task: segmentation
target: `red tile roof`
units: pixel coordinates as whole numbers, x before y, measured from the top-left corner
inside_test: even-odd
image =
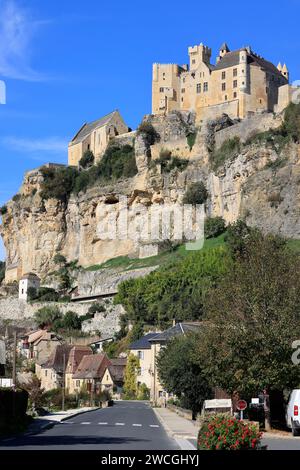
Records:
[[[85,355],[80,362],[75,374],[73,376],[74,379],[102,379],[104,373],[106,368],[112,363],[105,354],[96,354],[94,355]]]

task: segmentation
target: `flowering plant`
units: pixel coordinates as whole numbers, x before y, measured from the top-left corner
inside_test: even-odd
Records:
[[[260,443],[262,434],[258,431],[255,425],[250,423],[245,423],[227,415],[215,415],[204,422],[199,432],[197,445],[199,450],[258,450],[260,447]]]

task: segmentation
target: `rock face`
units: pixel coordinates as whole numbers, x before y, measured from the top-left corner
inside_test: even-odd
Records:
[[[120,198],[127,196],[129,208],[135,208],[137,212],[129,215],[133,224],[141,207],[159,206],[164,203],[172,204],[181,203],[188,184],[201,180],[206,184],[209,194],[206,209],[207,216],[222,216],[229,223],[242,217],[251,225],[288,237],[300,238],[300,185],[299,146],[292,143],[280,152],[270,143],[243,144],[239,154],[226,161],[224,165],[213,171],[210,162],[214,145],[220,147],[224,140],[237,136],[243,141],[245,136],[245,124],[232,121],[224,115],[219,122],[203,123],[200,128],[195,129],[195,118],[192,113],[174,112],[166,116],[146,116],[145,120],[154,127],[159,137],[153,145],[149,145],[145,136],[136,134],[134,143],[138,174],[133,178],[91,188],[76,196],[72,194],[67,203],[52,199],[45,201],[41,199],[40,190],[42,175],[38,169],[26,175],[18,197],[7,203],[7,211],[2,217],[1,234],[3,238],[7,256],[6,284],[16,280],[25,272],[32,271],[43,277],[54,268],[53,258],[57,252],[64,255],[68,261],[78,260],[78,264],[84,267],[102,263],[111,258],[127,255],[132,257],[152,255],[156,252],[153,244],[142,244],[139,239],[126,238],[125,232],[115,239],[104,239],[101,231],[112,216],[117,222],[121,220]],[[279,126],[283,116],[261,115],[249,120],[248,125],[252,135]],[[188,166],[182,171],[175,167],[171,172],[165,174],[155,160],[166,150],[172,152],[172,156],[188,161]],[[194,136],[193,146],[187,136]]]

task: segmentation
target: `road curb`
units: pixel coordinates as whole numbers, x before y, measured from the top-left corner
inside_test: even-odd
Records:
[[[23,434],[26,435],[33,435],[37,434],[42,431],[49,429],[50,429],[57,424],[82,414],[101,409],[100,407],[97,407],[90,410],[87,410],[79,411],[69,416],[64,416],[61,420],[57,421],[51,421],[44,423],[39,426],[39,429],[35,430],[32,431],[28,430]]]

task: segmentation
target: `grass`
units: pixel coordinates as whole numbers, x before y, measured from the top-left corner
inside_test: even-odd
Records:
[[[193,251],[187,251],[184,243],[171,251],[165,251],[155,256],[142,259],[132,259],[126,256],[122,256],[111,259],[100,265],[93,265],[85,269],[88,271],[95,271],[103,269],[110,269],[119,268],[125,271],[149,267],[162,266],[184,258],[187,256],[192,256]],[[202,250],[208,250],[224,244],[225,233],[217,237],[205,240]]]

